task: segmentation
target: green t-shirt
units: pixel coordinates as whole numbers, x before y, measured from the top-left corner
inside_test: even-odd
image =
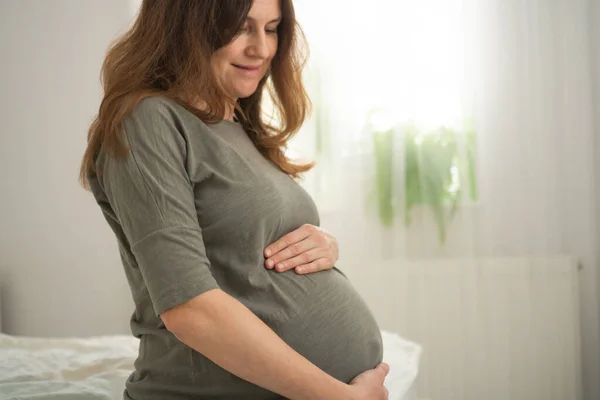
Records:
[[[124,142],[131,149],[125,157],[116,159],[100,152],[95,162],[100,174],[91,177],[92,191],[118,241],[121,257],[135,305],[131,321],[132,334],[141,339],[139,355],[135,367],[126,384],[125,399],[147,400],[202,399],[275,399],[280,396],[231,374],[180,341],[166,329],[159,315],[166,310],[214,288],[219,288],[244,304],[295,350],[333,377],[345,382],[382,361],[382,342],[380,330],[371,312],[343,273],[338,268],[300,276],[293,269],[282,273],[264,268],[264,248],[304,224],[320,225],[318,211],[309,194],[295,181],[260,154],[240,124],[230,121],[207,125],[179,104],[161,97],[143,99],[124,121]]]

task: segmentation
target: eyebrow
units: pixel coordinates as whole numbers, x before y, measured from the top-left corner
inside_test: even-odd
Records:
[[[282,18],[280,17],[277,18],[272,20],[267,23],[268,24],[279,22],[280,22]],[[252,18],[254,17],[247,16],[246,19],[251,21],[256,22],[256,19]]]

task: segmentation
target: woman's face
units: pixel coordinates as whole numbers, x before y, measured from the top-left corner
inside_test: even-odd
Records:
[[[280,0],[254,0],[242,29],[238,36],[229,44],[215,52],[212,59],[212,68],[217,80],[234,100],[251,96],[256,90],[259,82],[265,75],[269,69],[270,63],[276,52],[278,43],[277,27],[281,18]]]

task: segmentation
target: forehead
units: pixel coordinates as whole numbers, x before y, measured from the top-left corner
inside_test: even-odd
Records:
[[[281,13],[280,0],[254,0],[251,8],[248,14],[247,18],[253,21],[265,23],[281,17]]]

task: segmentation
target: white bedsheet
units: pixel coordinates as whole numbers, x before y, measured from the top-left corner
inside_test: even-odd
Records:
[[[80,339],[71,338],[59,339],[19,337],[0,334],[0,400],[110,400],[121,399],[125,381],[133,369],[133,363],[137,355],[139,341],[131,336],[105,336]],[[421,348],[416,344],[406,341],[396,334],[383,331],[384,349],[384,361],[392,366],[385,383],[390,393],[389,400],[413,400],[408,394],[417,375]]]

